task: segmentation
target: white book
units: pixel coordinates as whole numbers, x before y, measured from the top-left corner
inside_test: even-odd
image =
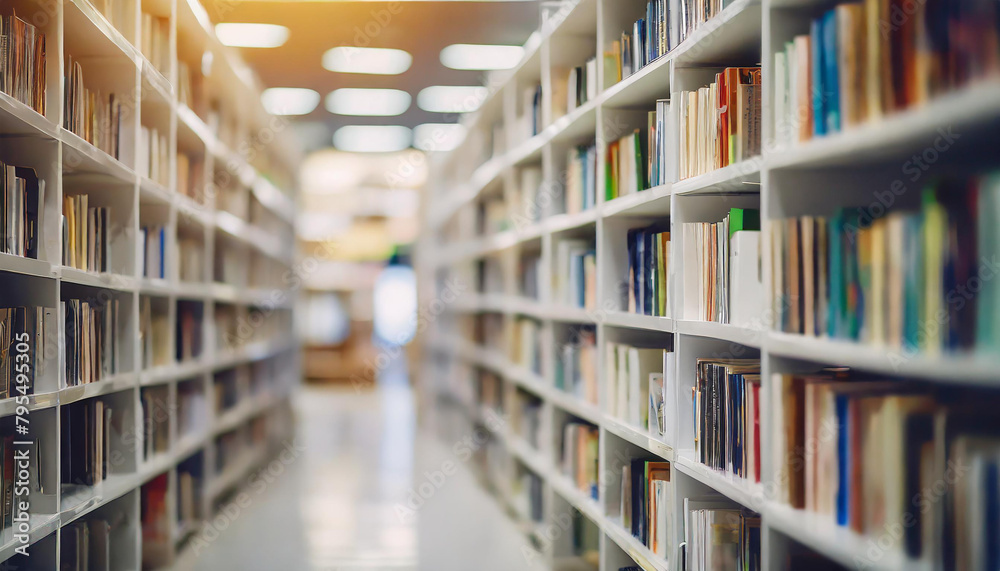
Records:
[[[629,385],[628,421],[633,425],[643,429],[647,429],[646,416],[649,389],[649,382],[650,374],[663,371],[658,371],[662,366],[662,349],[656,348],[642,348],[630,347],[628,351]]]
[[[617,382],[618,388],[617,399],[617,408],[615,412],[615,416],[622,421],[627,421],[629,417],[628,408],[628,388],[629,384],[628,365],[628,347],[624,345],[616,345],[618,357],[617,360],[618,365],[617,372]]]
[[[613,343],[607,342],[605,346],[606,358],[605,366],[606,392],[606,402],[603,411],[614,416],[617,412],[617,396],[618,386],[617,369],[618,365],[617,358],[617,345]]]
[[[790,128],[787,113],[788,80],[787,73],[787,53],[780,51],[774,55],[774,72],[775,76],[774,99],[774,114],[773,135],[777,148],[782,148],[788,139],[786,131]]]
[[[730,241],[731,246],[730,255],[730,324],[746,327],[762,319],[764,308],[764,289],[761,270],[760,247],[761,231],[743,230],[734,233]]]
[[[682,289],[683,309],[681,313],[683,319],[693,320],[700,319],[699,310],[701,306],[700,301],[701,292],[700,287],[700,268],[699,259],[701,254],[697,237],[699,227],[698,223],[684,223],[682,227],[683,252],[682,261],[683,291]]]

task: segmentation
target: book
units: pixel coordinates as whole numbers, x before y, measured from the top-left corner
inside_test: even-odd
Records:
[[[716,74],[714,82],[697,90],[680,92],[673,98],[680,107],[678,111],[680,136],[678,168],[678,178],[682,180],[708,172],[761,155],[761,69],[757,67],[728,67]]]
[[[13,14],[2,13],[0,17],[0,38],[2,45],[0,52],[0,91],[32,109],[40,115],[46,115],[46,36],[42,30]],[[2,10],[7,13],[7,7]]]

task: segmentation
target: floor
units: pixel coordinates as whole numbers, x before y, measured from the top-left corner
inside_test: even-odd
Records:
[[[439,440],[417,429],[413,396],[404,374],[388,376],[372,391],[304,386],[295,397],[299,416],[298,449],[288,463],[275,468],[270,482],[249,487],[249,500],[232,508],[232,523],[214,540],[188,550],[174,568],[201,571],[235,570],[398,571],[459,571],[476,570],[516,571],[526,567],[521,554],[523,539],[506,520],[495,502],[479,488],[468,471]],[[450,459],[460,467],[421,505],[414,501],[415,488]]]

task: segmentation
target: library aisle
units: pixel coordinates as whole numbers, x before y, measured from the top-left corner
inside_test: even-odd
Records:
[[[459,462],[438,440],[415,427],[414,398],[403,366],[394,366],[377,388],[360,392],[344,387],[305,386],[295,398],[295,409],[299,417],[298,432],[293,442],[294,457],[287,463],[273,464],[274,479],[263,488],[248,481],[245,487],[252,501],[245,508],[234,502],[231,513],[238,513],[217,540],[189,550],[175,563],[174,570],[203,570],[278,569],[327,571],[480,569],[490,571],[513,571],[524,568],[518,534],[507,525],[492,499],[480,489],[466,470],[454,474],[432,497],[412,511],[408,502],[414,489],[414,475],[439,470],[444,462]]]

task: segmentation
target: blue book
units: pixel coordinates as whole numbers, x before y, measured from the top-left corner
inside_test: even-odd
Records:
[[[811,22],[810,38],[812,61],[811,63],[814,135],[820,136],[826,134],[826,114],[824,100],[827,92],[824,86],[824,65],[823,18],[819,18]]]
[[[838,486],[836,498],[836,517],[838,525],[844,526],[848,525],[849,519],[848,507],[849,503],[847,490],[849,469],[848,462],[849,458],[848,439],[848,409],[849,397],[843,394],[838,394],[835,398],[835,405],[838,429],[837,436],[838,471]]]
[[[158,277],[162,279],[165,277],[165,231],[162,226],[159,231],[159,273]]]
[[[828,238],[828,246],[829,250],[828,261],[829,296],[828,305],[827,333],[832,338],[837,338],[841,336],[841,318],[844,299],[842,250],[843,230],[843,211],[841,210],[829,219]]]
[[[916,350],[919,346],[921,294],[923,290],[923,274],[921,270],[922,250],[921,230],[922,222],[922,215],[918,213],[907,216],[904,225],[904,271],[903,330],[903,348]]]
[[[836,13],[835,9],[831,9],[824,15],[822,56],[824,67],[823,91],[826,129],[826,133],[835,133],[840,131],[841,126],[839,102],[840,98],[838,48],[838,31]]]
[[[639,301],[638,284],[640,278],[640,274],[637,263],[637,253],[638,235],[641,230],[629,230],[627,233],[628,259],[628,278],[630,281],[629,286],[631,289],[631,298],[635,300],[636,307],[634,308],[637,313],[639,310],[638,305]],[[626,299],[626,309],[628,306],[628,299]]]
[[[654,240],[655,232],[652,230],[648,230],[643,233],[644,273],[644,283],[643,314],[648,315],[653,315],[653,299],[654,293],[653,282],[656,271],[656,261],[654,245]]]

